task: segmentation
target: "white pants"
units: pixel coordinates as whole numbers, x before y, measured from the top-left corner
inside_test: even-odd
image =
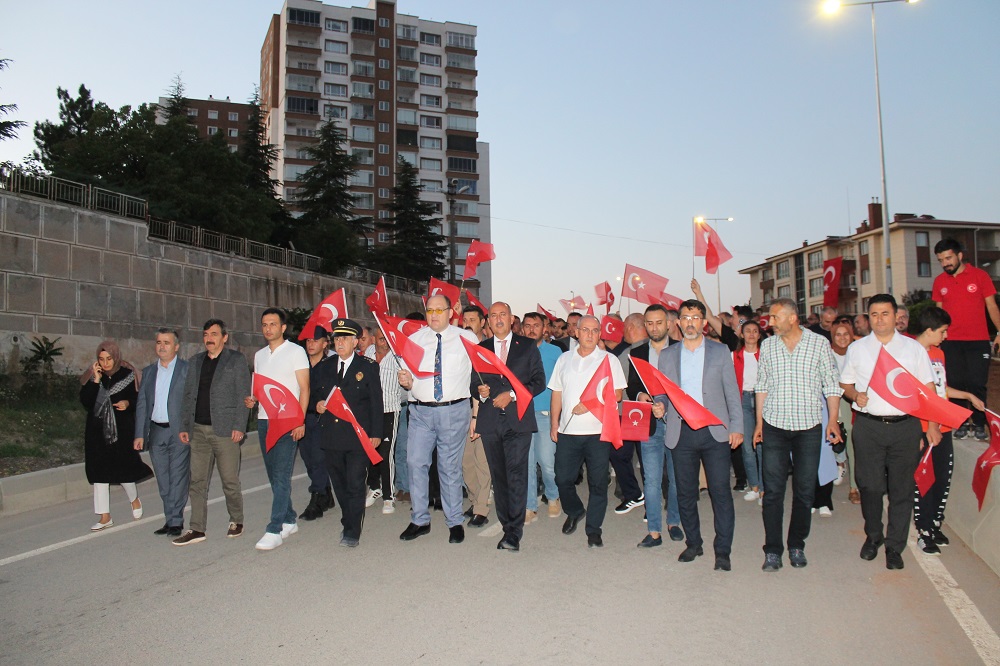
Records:
[[[110,484],[106,483],[94,483],[94,509],[96,514],[106,514],[110,513]],[[135,483],[123,483],[122,486],[131,502],[137,498],[137,489]]]

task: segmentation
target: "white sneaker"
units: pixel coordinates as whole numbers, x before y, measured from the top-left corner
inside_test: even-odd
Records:
[[[99,523],[101,522],[96,523],[91,527],[91,531],[98,531],[112,527],[114,524],[113,520],[110,520],[106,523]]]
[[[760,494],[757,499],[758,506],[761,506],[762,508],[763,498],[763,493],[760,493]]]
[[[367,493],[365,505],[366,507],[370,507],[374,505],[376,501],[382,497],[382,493],[381,489],[369,489]]]
[[[828,507],[824,506],[819,508],[819,515],[823,517],[832,517],[832,510]]]
[[[255,549],[265,551],[272,550],[282,545],[283,541],[281,536],[282,535],[268,532],[255,544]]]
[[[833,482],[834,485],[837,486],[841,485],[844,479],[846,472],[846,467],[844,463],[838,463],[838,476]]]
[[[291,535],[297,533],[299,529],[296,523],[283,523],[281,531],[280,536],[282,540],[287,539]]]
[[[760,499],[760,493],[752,489],[747,491],[743,498],[746,501],[752,501]]]
[[[817,508],[813,507],[810,510],[811,515],[816,513],[816,509]]]
[[[391,514],[395,512],[395,504],[393,500],[383,500],[382,514]]]

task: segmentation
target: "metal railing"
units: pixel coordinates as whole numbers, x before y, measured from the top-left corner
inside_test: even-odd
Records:
[[[51,176],[41,176],[28,173],[18,169],[0,172],[0,188],[11,192],[109,213],[128,218],[145,220],[148,216],[148,202],[143,199],[89,185]]]

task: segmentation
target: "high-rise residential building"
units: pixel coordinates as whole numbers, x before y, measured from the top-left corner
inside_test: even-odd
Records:
[[[218,133],[222,133],[231,151],[237,152],[242,134],[245,130],[251,106],[245,103],[232,102],[229,97],[218,99],[210,95],[207,100],[195,99],[186,99],[187,104],[186,108],[188,117],[197,129],[200,138],[207,139]],[[158,104],[161,109],[169,103],[168,97],[159,97]],[[165,122],[165,117],[160,110],[157,115],[157,122]]]
[[[313,164],[305,151],[316,142],[322,122],[337,121],[346,133],[349,148],[361,165],[352,182],[357,214],[375,219],[366,240],[371,246],[392,242],[392,233],[380,230],[377,222],[391,217],[384,205],[390,202],[398,157],[418,167],[425,199],[433,203],[442,219],[442,242],[449,246],[449,276],[461,279],[467,247],[473,239],[489,240],[488,189],[488,147],[477,139],[476,26],[459,23],[430,21],[397,12],[395,0],[372,0],[367,7],[339,7],[312,0],[286,0],[280,13],[273,16],[261,50],[261,100],[270,142],[280,149],[275,171],[283,198],[294,204],[299,177]],[[480,273],[480,294],[489,296],[488,269]]]

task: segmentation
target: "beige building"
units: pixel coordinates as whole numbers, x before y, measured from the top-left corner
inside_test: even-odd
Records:
[[[751,304],[755,307],[767,306],[775,298],[792,298],[798,305],[801,313],[817,312],[823,308],[823,261],[838,257],[844,258],[839,287],[838,311],[845,313],[859,313],[866,308],[868,298],[885,290],[882,256],[883,232],[881,225],[865,221],[851,236],[829,236],[824,240],[812,243],[804,242],[801,247],[768,258],[765,262],[738,271],[751,279]],[[965,261],[983,268],[1000,288],[1000,224],[935,219],[932,215],[894,214],[890,229],[890,252],[892,260],[894,295],[898,300],[915,291],[931,292],[933,280],[942,271],[933,253],[933,246],[943,238],[955,238],[965,247]],[[882,220],[881,204],[869,204],[869,220]]]

